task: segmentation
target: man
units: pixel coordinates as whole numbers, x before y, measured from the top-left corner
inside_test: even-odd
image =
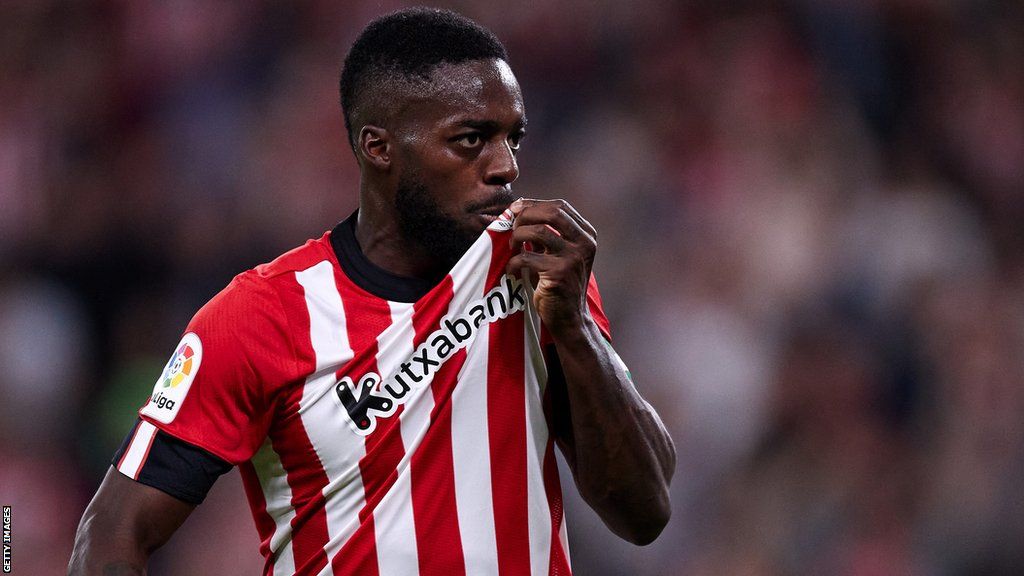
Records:
[[[373,21],[352,46],[341,76],[341,98],[350,140],[361,170],[359,210],[324,236],[241,275],[196,314],[82,520],[70,566],[71,574],[142,573],[149,553],[164,543],[203,498],[216,477],[239,465],[266,559],[264,574],[570,574],[554,443],[559,444],[584,498],[616,534],[639,545],[653,541],[669,519],[668,484],[674,467],[675,451],[660,419],[634,388],[627,370],[608,342],[608,326],[591,273],[596,244],[594,229],[565,201],[515,200],[510,186],[518,176],[516,157],[526,125],[522,96],[503,47],[491,32],[452,12],[413,8]]]

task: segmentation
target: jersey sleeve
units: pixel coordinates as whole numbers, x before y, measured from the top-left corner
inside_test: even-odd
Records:
[[[166,435],[199,448],[232,465],[236,465],[251,458],[266,437],[274,410],[270,399],[294,366],[294,357],[288,336],[287,321],[274,286],[254,272],[248,272],[237,277],[195,315],[155,385],[151,396],[139,412],[141,419]]]
[[[149,422],[138,419],[114,456],[111,463],[120,473],[138,482],[160,490],[186,503],[197,505],[202,502],[217,479],[232,468],[230,464],[202,449],[177,439],[158,429]]]
[[[591,274],[588,284],[587,291],[587,301],[588,311],[606,340],[611,343],[610,323],[604,311],[601,298],[595,276]],[[541,334],[541,345],[545,348],[549,345],[554,343],[546,327],[542,325]]]
[[[592,317],[607,341],[611,341],[610,323],[603,309],[603,305],[596,280],[595,276],[591,274],[588,285],[587,294],[587,299],[588,309]]]

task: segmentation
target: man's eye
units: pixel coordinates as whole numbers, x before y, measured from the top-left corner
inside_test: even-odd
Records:
[[[522,140],[526,133],[518,132],[510,135],[508,141],[510,146],[512,150],[518,150],[520,146]]]
[[[482,141],[480,135],[476,133],[471,133],[458,137],[457,140],[461,145],[467,148],[474,148],[478,146]]]

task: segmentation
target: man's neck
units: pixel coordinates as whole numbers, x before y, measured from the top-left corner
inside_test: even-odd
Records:
[[[370,203],[361,203],[355,230],[355,237],[364,256],[374,265],[394,275],[405,277],[429,280],[439,279],[448,272],[425,247],[406,239],[401,232],[397,219],[391,214]]]

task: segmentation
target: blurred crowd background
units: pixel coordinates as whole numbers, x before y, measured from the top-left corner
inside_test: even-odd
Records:
[[[680,456],[673,486],[674,518],[657,543],[640,549],[616,540],[566,483],[573,562],[579,575],[1015,575],[1024,573],[1024,4],[1014,0],[571,1],[517,3],[467,0],[445,4],[492,28],[507,45],[525,95],[531,130],[520,155],[519,195],[569,199],[600,231],[596,268],[618,349],[672,433]],[[346,143],[336,90],[340,62],[356,34],[371,19],[404,4],[391,1],[6,0],[0,7],[0,399],[0,500],[13,508],[15,574],[62,574],[81,514],[192,313],[236,274],[327,230],[356,207],[357,167]],[[236,475],[232,472],[153,561],[153,574],[258,574],[257,536]]]

